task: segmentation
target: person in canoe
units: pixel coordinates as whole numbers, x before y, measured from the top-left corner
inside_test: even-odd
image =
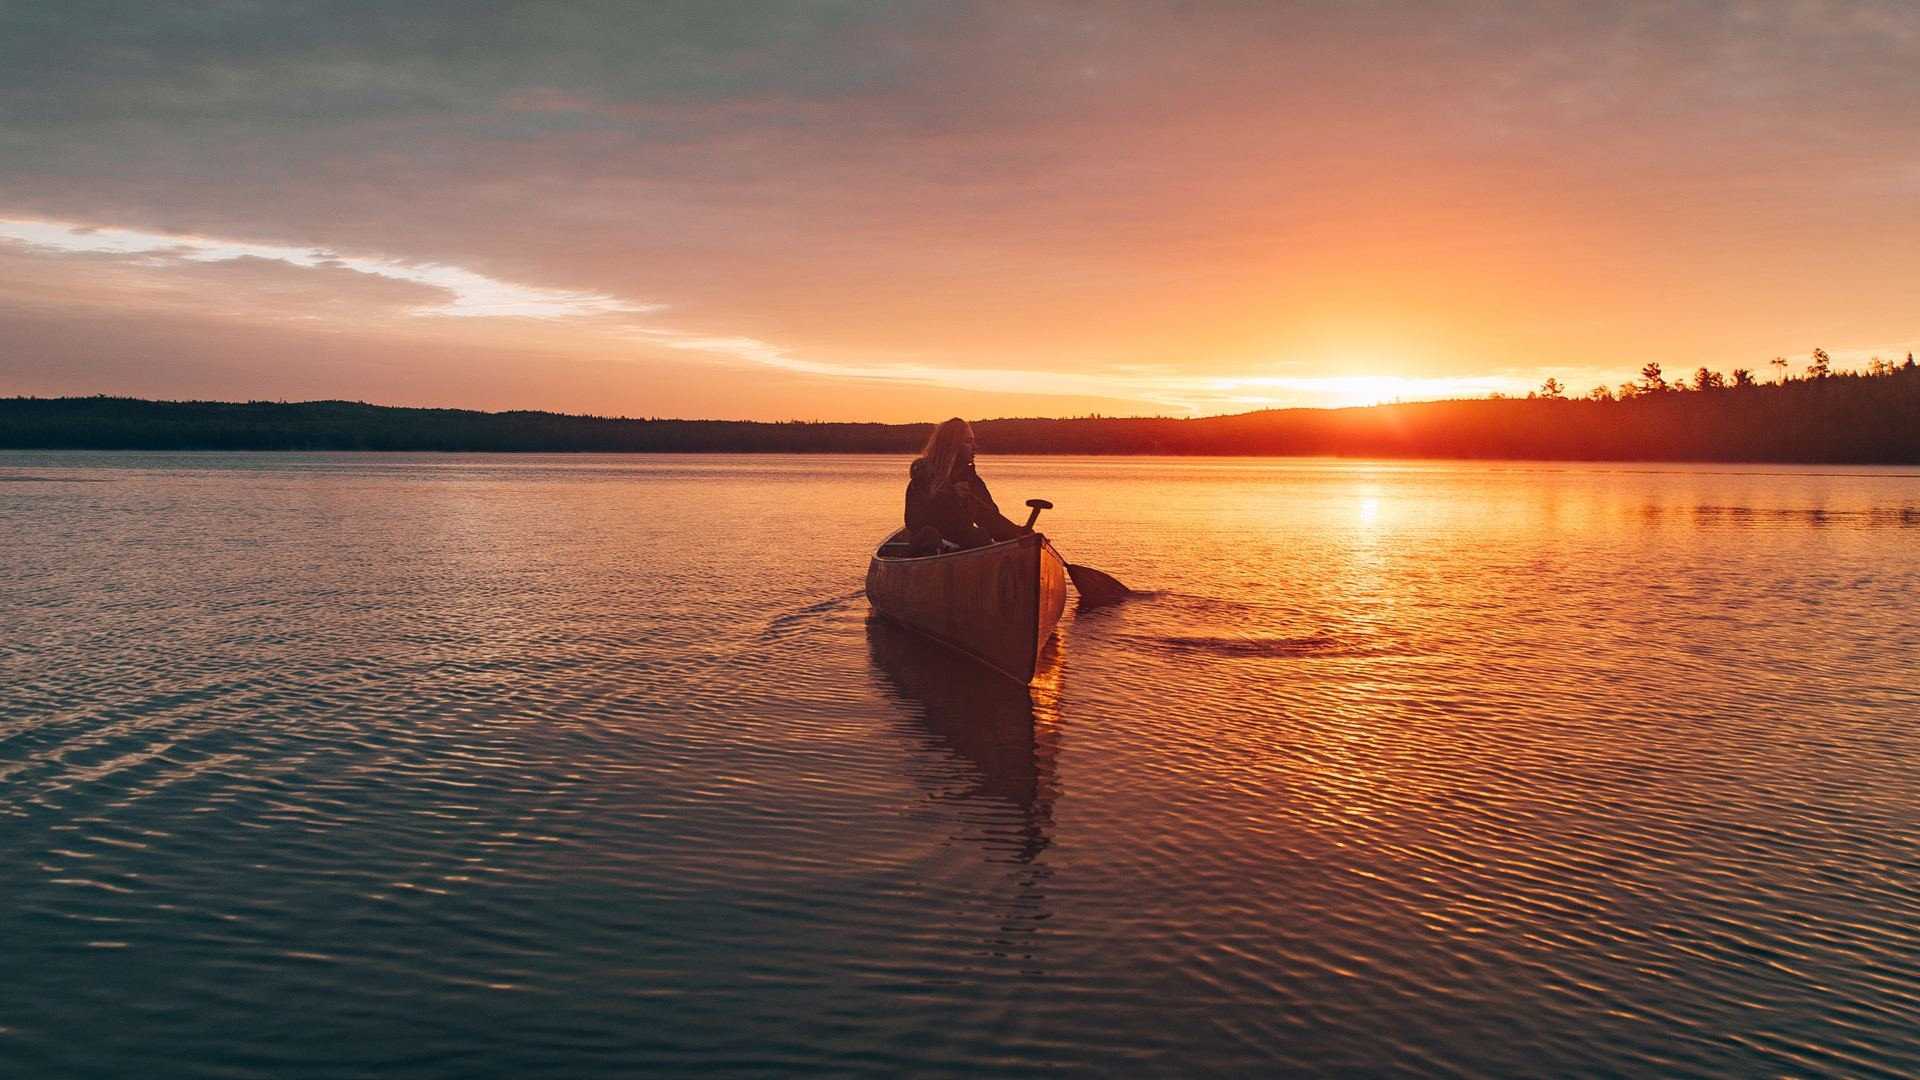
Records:
[[[941,551],[971,548],[1014,538],[1030,531],[1004,517],[975,469],[975,436],[968,422],[956,416],[937,425],[920,456],[912,462],[905,501],[905,521],[915,555],[935,554]]]

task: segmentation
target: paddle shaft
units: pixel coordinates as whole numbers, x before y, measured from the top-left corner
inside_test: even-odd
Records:
[[[1071,563],[1066,563],[1068,574],[1082,599],[1082,603],[1095,605],[1113,602],[1130,594],[1131,590],[1112,576],[1093,568]],[[1026,530],[1031,531],[1041,511],[1052,508],[1053,503],[1042,499],[1028,499],[1025,504],[1032,509],[1025,525]]]

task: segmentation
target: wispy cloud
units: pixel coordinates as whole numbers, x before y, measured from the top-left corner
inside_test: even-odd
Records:
[[[1106,398],[1133,401],[1172,412],[1187,414],[1306,405],[1331,407],[1485,396],[1491,393],[1523,393],[1540,382],[1532,373],[1507,372],[1476,376],[1419,378],[1398,376],[1256,375],[1228,377],[1195,376],[1157,368],[1121,364],[1088,373],[1009,368],[948,367],[908,363],[882,365],[838,364],[799,357],[775,344],[747,337],[709,337],[651,328],[637,332],[670,348],[714,354],[794,372],[833,378],[912,382],[978,392]]]
[[[1469,396],[1526,385],[1511,378],[1433,379],[1267,375],[1224,378],[1183,374],[1166,368],[1127,364],[1085,371],[1060,371],[1028,368],[838,361],[803,355],[783,345],[748,336],[719,334],[652,324],[646,317],[666,310],[663,305],[602,294],[562,290],[500,280],[463,267],[399,259],[389,256],[59,221],[0,219],[0,238],[43,252],[134,257],[151,270],[259,260],[312,271],[343,271],[431,288],[436,299],[406,308],[412,316],[435,317],[575,320],[584,338],[623,341],[830,380],[910,384],[989,394],[1131,401],[1146,410],[1189,413],[1294,404],[1348,405],[1420,397]]]
[[[232,266],[238,272],[261,263],[328,276],[313,287],[341,294],[346,307],[328,307],[329,317],[352,319],[354,297],[342,293],[341,281],[360,279],[418,287],[418,293],[389,309],[422,319],[500,319],[555,326],[571,335],[574,354],[646,364],[664,351],[702,356],[717,367],[765,368],[837,383],[895,384],[1025,399],[1045,398],[1131,403],[1141,412],[1193,415],[1298,406],[1340,407],[1394,402],[1525,394],[1550,374],[1577,393],[1596,382],[1608,384],[1609,372],[1584,366],[1499,369],[1463,375],[1331,374],[1310,358],[1280,356],[1248,364],[1243,374],[1198,373],[1175,363],[1113,362],[1064,371],[1030,366],[834,359],[757,337],[661,323],[667,305],[604,293],[559,289],[499,279],[468,268],[386,255],[61,221],[0,218],[0,239],[29,252],[117,257],[158,275],[181,273],[191,267]],[[1864,367],[1869,355],[1898,357],[1914,345],[1895,343],[1869,348],[1831,348],[1840,367]]]
[[[542,288],[503,281],[461,267],[308,248],[51,221],[0,219],[0,238],[52,252],[148,256],[157,265],[168,261],[210,263],[259,258],[307,269],[339,269],[434,288],[448,297],[445,301],[413,307],[412,314],[426,316],[469,317],[568,318],[616,313],[639,314],[660,310],[660,305],[631,302],[603,294]]]

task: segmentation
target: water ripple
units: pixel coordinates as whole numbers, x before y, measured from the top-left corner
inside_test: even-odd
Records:
[[[1920,1058],[1920,786],[1915,783],[1920,555],[1888,544],[1915,519],[1911,473],[1308,462],[995,461],[996,489],[1047,495],[1062,549],[1149,591],[1135,602],[1070,615],[1033,688],[1015,688],[868,614],[856,586],[897,499],[900,462],[836,459],[10,454],[0,508],[0,880],[15,922],[0,1000],[0,1059],[27,1075],[146,1074],[183,1061],[210,1075],[626,1075],[636,1071],[823,1072],[1906,1075]]]

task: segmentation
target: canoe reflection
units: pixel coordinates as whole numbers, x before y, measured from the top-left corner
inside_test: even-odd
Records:
[[[1046,649],[1032,687],[1021,687],[977,662],[877,616],[866,623],[870,651],[882,690],[901,705],[929,749],[947,752],[916,771],[933,788],[936,799],[960,801],[988,814],[969,813],[968,819],[986,828],[976,837],[993,857],[1031,864],[1051,843],[1053,805],[1057,795],[1055,769],[1060,652],[1057,641]]]
[[[1042,929],[1054,913],[1047,894],[1051,870],[1041,857],[1051,844],[1057,785],[1059,642],[1045,649],[1033,686],[1021,687],[983,665],[874,615],[867,623],[869,647],[881,691],[901,706],[906,732],[920,751],[909,756],[908,771],[937,801],[954,804],[955,840],[979,844],[988,865],[1000,864],[1003,872],[980,877],[981,863],[964,874],[985,891],[985,909],[995,913],[994,925],[980,944],[990,954],[1015,961],[1028,974],[1044,973]]]

